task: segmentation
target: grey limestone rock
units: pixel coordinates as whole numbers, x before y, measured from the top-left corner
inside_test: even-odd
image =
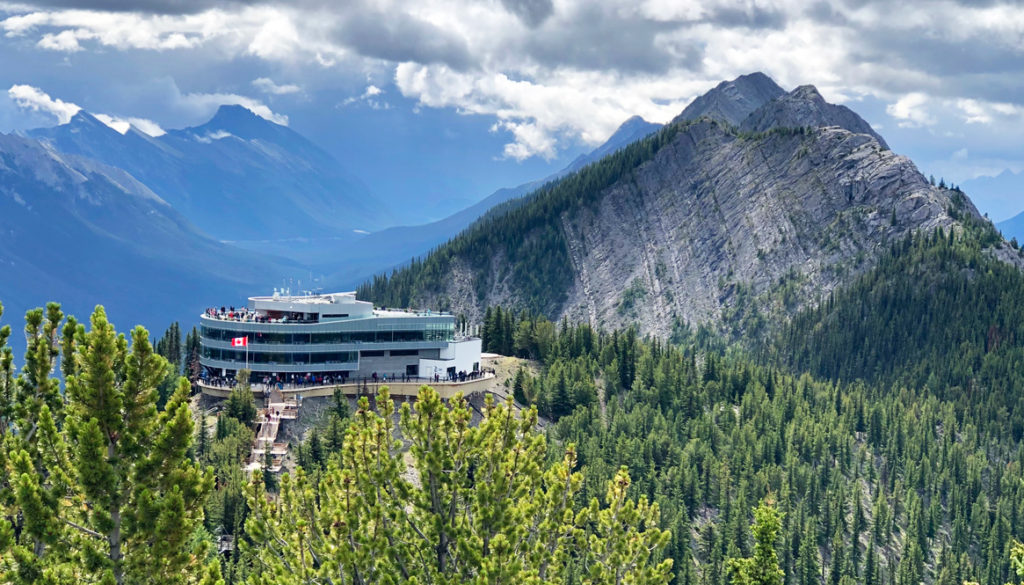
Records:
[[[746,117],[769,101],[785,94],[784,90],[765,74],[758,72],[741,76],[731,81],[724,81],[711,90],[696,99],[684,109],[675,121],[686,120],[695,120],[701,117],[705,117],[725,122],[734,126],[740,124]]]
[[[846,129],[854,133],[871,135],[884,148],[889,148],[886,143],[865,120],[845,106],[827,103],[814,86],[804,84],[791,92],[773,99],[760,107],[739,124],[742,131],[761,132],[780,127],[813,127],[836,126]]]

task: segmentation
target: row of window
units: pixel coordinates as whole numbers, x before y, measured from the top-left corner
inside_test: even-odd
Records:
[[[243,332],[220,329],[204,326],[201,332],[203,338],[211,340],[229,341],[236,337],[247,336],[250,344],[321,344],[403,342],[430,341],[450,341],[454,339],[454,326],[448,323],[446,327],[413,330],[357,331],[310,333]]]
[[[203,347],[202,354],[204,358],[225,361],[245,362],[247,359],[250,364],[273,364],[288,365],[357,363],[357,352],[352,351],[348,352],[286,353],[248,352],[248,357],[244,351]]]

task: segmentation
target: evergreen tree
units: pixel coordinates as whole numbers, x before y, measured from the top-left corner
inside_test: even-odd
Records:
[[[265,492],[276,492],[278,484],[276,474],[272,471],[273,461],[273,457],[270,444],[268,445],[265,450],[263,458],[262,473],[262,481]]]
[[[528,404],[529,401],[525,393],[525,383],[526,373],[524,368],[520,367],[516,372],[512,386],[513,388],[513,396],[516,401],[521,404]]]
[[[25,521],[19,533],[0,527],[0,540],[6,541],[0,553],[0,566],[16,567],[8,576],[15,582],[82,580],[109,583],[178,583],[184,575],[200,576],[205,556],[202,542],[194,539],[205,499],[213,480],[187,456],[195,434],[188,403],[189,384],[183,379],[163,410],[157,408],[157,387],[166,371],[166,361],[154,352],[144,328],[133,329],[130,347],[125,337],[116,335],[101,306],[92,315],[90,332],[70,320],[64,330],[64,361],[66,408],[60,395],[52,395],[59,383],[48,378],[58,351],[56,334],[61,318],[59,306],[49,305],[44,319],[40,309],[26,315],[30,337],[26,369],[18,379],[20,412],[15,438],[6,443],[17,488],[11,513]]]
[[[333,414],[340,419],[346,419],[350,416],[348,399],[341,386],[336,386],[333,391]]]
[[[183,352],[184,368],[183,374],[191,381],[194,382],[199,379],[202,368],[199,360],[201,349],[200,334],[194,326],[191,331],[187,335]]]
[[[867,551],[865,558],[863,574],[863,581],[864,585],[880,585],[879,566],[874,543],[870,542]]]
[[[239,371],[237,376],[239,381],[231,391],[227,400],[225,411],[227,415],[236,419],[244,425],[249,426],[254,424],[257,413],[254,395],[248,380],[249,371],[244,369]]]
[[[458,395],[446,406],[431,388],[423,386],[414,409],[407,402],[401,408],[401,435],[409,440],[414,482],[409,481],[393,430],[394,403],[382,388],[374,413],[364,396],[348,430],[341,459],[331,461],[323,479],[315,484],[303,470],[282,476],[277,502],[269,502],[259,481],[249,485],[249,501],[253,511],[245,526],[253,545],[243,544],[255,561],[248,583],[431,583],[499,582],[567,583],[579,576],[594,584],[622,581],[639,584],[667,584],[672,562],[658,556],[669,540],[669,533],[658,530],[659,506],[627,498],[631,480],[623,470],[610,481],[604,508],[594,498],[588,507],[575,509],[583,478],[573,471],[576,452],[569,446],[562,461],[544,470],[546,442],[535,430],[536,414],[532,409],[517,417],[512,406],[487,401],[480,425],[471,427],[468,403]]]
[[[161,338],[155,345],[155,351],[169,362],[173,367],[175,376],[182,375],[183,353],[182,338],[178,322],[175,322],[170,325]]]
[[[208,459],[209,445],[209,437],[207,416],[205,410],[200,410],[199,424],[197,429],[196,450],[196,459],[200,462],[204,462]]]
[[[776,545],[781,527],[781,517],[771,500],[762,500],[754,512],[754,521],[751,528],[755,543],[753,556],[748,558],[728,558],[727,566],[735,585],[782,585],[784,573],[780,567],[776,550]]]

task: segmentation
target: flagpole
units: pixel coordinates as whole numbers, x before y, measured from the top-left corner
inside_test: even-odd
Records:
[[[248,339],[247,336],[243,339],[245,339],[246,357],[246,369],[248,369],[248,342],[247,344]]]

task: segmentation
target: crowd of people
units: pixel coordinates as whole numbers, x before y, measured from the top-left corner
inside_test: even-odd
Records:
[[[383,373],[373,372],[370,376],[354,377],[343,374],[282,374],[258,378],[251,385],[257,390],[278,388],[282,390],[356,383],[365,384],[375,384],[419,382],[434,383],[447,382],[463,382],[472,381],[494,373],[494,369],[486,369],[482,371],[459,371],[452,375],[435,373],[432,377],[412,376],[405,374]],[[234,377],[210,376],[204,371],[201,377],[203,385],[221,388],[232,388],[238,383]]]
[[[245,308],[236,308],[232,306],[228,307],[221,306],[219,309],[215,307],[211,307],[206,310],[206,315],[212,318],[222,320],[252,322],[268,322],[267,317]]]
[[[287,314],[279,318],[269,318],[268,316],[246,308],[236,308],[232,306],[227,307],[221,306],[220,308],[214,307],[207,308],[205,314],[210,318],[227,321],[262,323],[308,322],[294,316],[290,319]]]

